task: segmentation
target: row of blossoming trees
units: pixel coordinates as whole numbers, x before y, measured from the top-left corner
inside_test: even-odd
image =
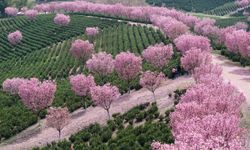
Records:
[[[124,52],[117,54],[114,60],[112,55],[105,52],[94,53],[94,45],[88,41],[78,39],[73,41],[69,51],[74,57],[82,62],[83,66],[87,68],[89,72],[103,79],[106,76],[111,75],[115,70],[120,78],[128,82],[128,91],[130,91],[130,82],[136,78],[142,72],[142,59],[141,57],[129,52]],[[41,82],[35,78],[28,79],[18,78],[11,79],[8,79],[3,82],[3,90],[14,95],[18,94],[20,97],[24,105],[38,115],[40,111],[49,107],[53,101],[56,88],[56,84],[52,81],[45,81]],[[69,76],[71,86],[76,95],[80,96],[83,98],[90,96],[95,104],[102,107],[107,111],[109,119],[110,118],[110,114],[109,110],[112,102],[118,99],[120,95],[118,88],[107,83],[101,86],[96,85],[93,75],[78,74],[80,75]],[[156,44],[158,45],[151,46],[144,50],[143,57],[146,61],[156,68],[160,70],[165,66],[172,57],[173,53],[173,49],[172,45]],[[56,128],[59,132],[59,138],[61,133],[61,129],[69,123],[69,114],[66,108],[51,108],[48,110],[47,121],[49,126]],[[142,73],[140,81],[141,86],[145,87],[153,93],[153,97],[155,98],[155,90],[159,87],[165,76],[161,73],[147,71]],[[90,39],[93,39],[95,35],[99,33],[99,29],[95,27],[88,27],[85,32]],[[62,25],[67,25],[63,23],[56,23]],[[56,19],[57,15],[54,20]]]
[[[211,57],[210,53],[212,49],[210,44],[210,40],[202,36],[197,36],[187,32],[192,28],[196,33],[210,37],[216,42],[221,43],[226,43],[229,34],[233,32],[240,31],[246,33],[243,35],[250,35],[244,29],[247,27],[242,23],[223,29],[221,29],[215,26],[215,21],[210,19],[200,19],[172,9],[157,7],[128,7],[120,4],[112,5],[96,4],[78,1],[76,2],[68,2],[37,5],[34,9],[40,12],[54,12],[62,10],[66,12],[80,12],[109,15],[115,17],[120,17],[150,21],[156,26],[160,28],[164,33],[174,41],[177,48],[182,54],[181,64],[185,70],[190,72],[196,80],[197,84],[190,88],[185,95],[181,98],[181,102],[176,107],[175,112],[171,114],[171,125],[173,129],[173,134],[175,138],[175,144],[171,145],[167,145],[156,142],[152,144],[152,148],[161,150],[174,149],[243,149],[241,138],[244,130],[239,126],[240,120],[240,106],[245,100],[244,96],[228,83],[224,82],[221,76],[221,67],[211,64]],[[93,44],[87,41],[76,40],[72,45],[70,50],[75,57],[81,60],[92,73],[97,74],[101,76],[106,75],[115,70],[122,80],[126,80],[128,83],[140,74],[142,58],[129,52],[123,52],[117,55],[114,60],[109,54],[103,53],[94,54],[90,60],[88,59],[93,51]],[[91,95],[92,99],[97,105],[101,106],[109,113],[110,104],[119,97],[118,89],[108,83],[102,86],[96,86],[92,75],[86,76],[82,75],[71,76],[70,81],[73,89],[78,95],[83,96]],[[143,52],[143,58],[157,68],[161,69],[171,57],[172,53],[172,45],[159,45],[151,46]],[[142,74],[140,83],[154,94],[155,90],[163,78],[163,74],[154,73],[149,71]],[[249,38],[246,38],[239,49],[245,53],[249,53]],[[61,128],[57,128],[60,134]],[[52,115],[57,113],[48,113]],[[105,64],[99,62],[107,62]],[[63,124],[62,122],[57,124]]]
[[[46,13],[51,12],[51,13],[64,11],[65,12],[78,12],[94,14],[98,15],[103,14],[114,17],[127,18],[138,20],[149,21],[160,28],[166,35],[172,39],[174,39],[180,35],[186,33],[191,29],[195,31],[198,34],[202,35],[207,36],[212,39],[213,43],[220,45],[221,44],[226,45],[229,51],[243,56],[248,58],[250,55],[249,45],[250,39],[250,33],[246,31],[248,26],[244,23],[238,23],[235,25],[224,28],[218,28],[215,24],[215,20],[211,19],[200,19],[198,18],[173,9],[169,9],[161,7],[132,7],[124,6],[120,4],[113,5],[95,4],[87,2],[79,1],[74,2],[69,2],[55,3],[43,4],[35,6],[32,10],[26,10],[23,14],[32,20],[38,13]],[[57,23],[63,25],[67,25],[70,20],[69,16],[61,14],[57,14],[54,20]],[[6,7],[6,13],[11,16],[15,16],[18,12],[16,8],[10,7]],[[249,4],[249,0],[240,0],[236,2],[241,5]]]

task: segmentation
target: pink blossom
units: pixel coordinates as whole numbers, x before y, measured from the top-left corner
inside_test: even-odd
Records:
[[[29,80],[25,80],[19,87],[19,91],[18,93],[21,98],[21,100],[26,107],[30,109],[34,112],[37,113],[43,109],[47,108],[50,104],[51,105],[54,98],[54,95],[56,91],[56,84],[51,81],[47,80],[49,81],[40,82],[37,78],[33,78]]]
[[[28,19],[33,20],[34,20],[38,14],[38,11],[36,10],[27,10],[27,12],[26,10],[24,14]]]
[[[23,38],[22,34],[18,29],[17,31],[10,33],[9,33],[8,37],[8,41],[13,45],[15,45],[21,42],[22,38]]]
[[[118,99],[120,95],[119,90],[116,86],[111,86],[110,84],[106,84],[102,86],[98,86],[92,87],[90,91],[93,102],[97,105],[101,107],[107,111],[109,118],[110,118],[109,110],[112,103]]]
[[[88,96],[90,93],[90,88],[95,86],[96,84],[94,80],[94,77],[91,75],[86,76],[83,74],[78,74],[80,75],[70,76],[70,82],[72,90],[77,94],[75,95],[82,96]]]
[[[208,52],[204,51],[202,51],[201,49],[193,48],[192,48],[188,51],[187,51],[181,59],[181,64],[184,69],[185,70],[190,72],[193,73],[194,69],[201,66],[202,65],[210,64],[212,60],[211,56]]]
[[[105,53],[107,52],[102,52],[98,53],[91,56],[93,57],[86,62],[86,66],[90,71],[91,72],[95,74],[97,74],[102,77],[105,76],[112,74],[114,70],[114,60],[112,55],[110,54]]]
[[[160,85],[163,80],[164,82],[165,76],[163,73],[159,73],[159,74],[155,72],[147,71],[143,73],[140,77],[140,85],[145,88],[146,88],[153,93],[154,99],[155,100],[156,100],[155,97],[155,91]]]
[[[247,30],[248,28],[248,24],[244,22],[238,22],[233,26],[238,30]]]
[[[175,39],[174,42],[177,48],[180,52],[184,54],[185,53],[192,48],[196,48],[201,50],[203,51],[210,52],[211,50],[210,40],[207,38],[202,36],[198,36],[189,34],[184,34],[186,35],[182,35]]]
[[[21,78],[14,78],[10,79],[6,79],[3,83],[2,88],[3,86],[3,91],[8,92],[14,95],[17,94],[18,94],[19,90],[19,86],[24,82],[25,82],[25,79]]]
[[[205,18],[197,22],[196,23],[194,29],[195,32],[199,34],[203,34],[204,32],[204,27],[209,26],[215,26],[215,22],[217,22],[213,19],[207,18]]]
[[[70,16],[62,14],[56,14],[56,15],[54,19],[54,23],[61,26],[67,26],[70,22]]]
[[[99,32],[99,28],[97,27],[88,27],[87,29],[86,27],[85,33],[87,36],[92,37],[98,34]]]
[[[139,57],[132,53],[128,52],[121,52],[120,54],[116,55],[115,60],[115,69],[118,74],[122,79],[130,81],[134,79],[140,72],[142,68],[142,61],[141,57]]]
[[[237,4],[241,6],[246,6],[250,4],[250,0],[236,0],[236,4]]]
[[[70,119],[70,115],[68,109],[66,108],[62,108],[58,107],[60,108],[52,108],[48,109],[48,114],[46,116],[46,123],[48,127],[51,127],[56,129],[59,133],[59,140],[60,138],[62,129],[69,124]]]
[[[207,64],[201,64],[203,65],[199,65],[201,66],[194,69],[194,73],[193,76],[196,81],[199,81],[202,77],[203,76],[208,74],[212,74],[216,76],[215,77],[219,78],[220,77],[222,73],[222,69],[219,65]]]
[[[226,34],[226,39],[225,44],[226,46],[231,52],[238,53],[245,57],[250,57],[250,45],[249,47],[250,39],[250,33],[243,30],[237,30],[230,33]]]
[[[85,41],[78,39],[79,40],[75,40],[72,44],[70,49],[70,53],[76,58],[80,59],[84,64],[88,58],[89,59],[92,54],[94,50],[94,45],[89,42],[90,41]]]
[[[5,9],[5,13],[10,16],[16,16],[18,12],[18,9],[14,7],[6,7]]]
[[[171,58],[173,54],[173,46],[170,44],[171,45],[157,44],[153,46],[150,46],[146,49],[144,50],[142,54],[144,59],[155,67],[161,69],[166,65]]]

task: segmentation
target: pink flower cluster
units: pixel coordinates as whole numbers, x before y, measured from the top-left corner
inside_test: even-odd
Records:
[[[5,9],[5,13],[10,16],[16,16],[18,12],[18,9],[14,7],[6,7]]]
[[[34,20],[38,14],[38,11],[36,10],[29,10],[25,11],[24,15],[30,20]]]
[[[57,2],[44,4],[36,5],[34,9],[38,10],[40,12],[61,12],[62,10],[66,12],[81,12],[97,14],[104,14],[110,16],[115,16],[134,19],[145,20],[150,21],[152,17],[152,16],[157,15],[169,17],[171,17],[177,20],[182,22],[190,27],[193,27],[195,23],[199,20],[198,18],[177,10],[173,9],[169,9],[165,7],[140,6],[136,7],[127,6],[120,4],[109,5],[107,4],[101,4],[93,3],[82,1],[75,1],[73,2]],[[175,21],[174,20],[175,23],[180,24]]]
[[[105,53],[107,52],[102,52],[98,53],[91,56],[93,57],[86,62],[86,66],[89,70],[91,72],[100,76],[106,76],[112,74],[114,70],[114,60],[112,55],[110,54]]]
[[[190,34],[185,34],[183,35],[182,35],[175,39],[174,42],[178,50],[183,54],[184,54],[192,48],[196,48],[201,50],[203,51],[210,52],[212,49],[210,44],[210,40],[208,38],[201,36],[194,35]]]
[[[122,79],[129,81],[133,80],[139,74],[142,69],[142,61],[141,57],[135,55],[135,54],[128,52],[121,52],[120,54],[116,55],[115,60],[115,70]]]
[[[61,26],[67,26],[70,22],[70,16],[62,14],[56,14],[56,15],[54,19],[54,23]]]
[[[89,42],[90,41],[85,41],[78,39],[79,40],[75,40],[72,44],[70,49],[70,53],[76,58],[80,59],[84,63],[89,59],[92,54],[94,50],[94,45]]]
[[[53,82],[48,80],[48,81],[41,82],[37,79],[36,78],[32,78],[29,80],[25,80],[19,87],[19,91],[18,93],[24,105],[31,110],[36,113],[43,109],[47,108],[50,104],[51,105],[54,98],[54,95],[56,91],[56,84]]]
[[[82,96],[86,96],[90,95],[90,88],[96,86],[96,84],[93,76],[92,75],[86,76],[83,74],[78,74],[80,75],[70,76],[70,82],[72,90],[77,94],[75,95]]]
[[[192,48],[185,53],[184,55],[181,59],[181,64],[184,69],[185,70],[189,72],[193,73],[194,69],[202,65],[206,65],[211,63],[212,61],[211,55],[207,52],[197,48],[194,47]]]
[[[18,94],[19,90],[19,86],[23,83],[24,83],[26,79],[20,78],[13,78],[11,79],[7,79],[3,82],[2,87],[3,87],[3,91],[8,92],[11,94]]]
[[[48,114],[46,116],[46,123],[48,127],[51,127],[56,129],[59,133],[59,137],[60,139],[62,129],[67,125],[68,125],[70,120],[70,116],[69,112],[67,108],[62,108],[58,107],[60,108],[49,108],[48,110]]]
[[[157,16],[152,16],[151,18],[151,22],[153,22],[153,24],[158,26],[169,38],[173,40],[179,36],[186,33],[187,31],[188,33],[189,27],[182,22],[177,20],[176,19],[171,17]]]
[[[250,58],[250,33],[244,30],[236,30],[231,33],[227,33],[226,36],[225,44],[229,51],[233,52],[234,53],[242,55],[244,57]]]
[[[203,52],[198,49],[192,49],[188,51],[186,56],[194,52],[194,59],[198,62],[192,64],[200,64],[189,68],[193,68],[193,74],[197,84],[188,89],[186,93],[182,97],[174,112],[170,116],[172,131],[175,138],[175,143],[170,145],[157,142],[153,142],[151,146],[153,150],[173,150],[186,149],[190,150],[205,149],[219,149],[228,150],[243,149],[243,139],[244,129],[240,127],[240,116],[241,106],[245,100],[245,96],[229,83],[224,82],[221,76],[222,70],[219,66],[211,64],[211,61],[204,61],[207,63],[199,62],[198,54],[206,53],[208,60],[212,58],[207,52]]]
[[[153,46],[149,46],[148,48],[143,51],[142,55],[145,60],[151,64],[156,68],[162,69],[168,62],[171,59],[174,52],[173,51],[173,47],[170,43],[170,45],[164,45],[162,42],[161,44],[157,44]]]
[[[21,42],[22,38],[23,38],[22,34],[18,29],[17,31],[10,33],[9,33],[8,37],[8,41],[13,45],[15,45]]]
[[[109,118],[110,118],[109,110],[112,102],[116,101],[119,97],[120,96],[119,89],[115,86],[113,86],[109,84],[106,84],[102,86],[98,86],[92,87],[90,91],[93,102],[97,105],[101,107],[107,111]]]
[[[98,34],[99,32],[99,28],[97,27],[88,27],[87,29],[86,27],[85,33],[87,36],[92,37]]]
[[[149,71],[147,71],[143,73],[140,77],[140,85],[145,88],[146,88],[153,93],[154,98],[155,100],[155,91],[160,85],[165,78],[165,75],[162,73],[153,72]]]
[[[250,4],[250,0],[236,0],[236,4],[237,4],[241,6],[246,6]]]

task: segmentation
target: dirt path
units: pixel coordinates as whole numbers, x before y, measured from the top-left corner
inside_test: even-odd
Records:
[[[217,55],[218,54],[213,54],[213,62],[219,64],[223,69],[223,78],[226,80],[230,81],[231,84],[237,88],[242,92],[243,92],[247,99],[245,104],[243,104],[242,114],[243,112],[242,126],[246,128],[247,129],[246,136],[246,149],[250,149],[250,105],[250,69],[249,67],[245,67],[245,68],[241,66],[237,63],[235,63],[229,60],[223,56]]]
[[[31,126],[31,127],[25,130],[12,139],[8,144],[2,145],[0,148],[2,150],[20,150],[29,149],[40,146],[43,146],[54,141],[58,141],[58,132],[54,129],[45,127],[44,123],[44,119],[41,124],[42,124],[42,129],[38,130],[38,125]],[[80,110],[75,111],[71,116],[72,119],[69,125],[64,128],[62,132],[62,138],[67,138],[71,135],[78,132],[85,127],[93,123],[105,124],[108,118],[107,114],[102,108],[98,107],[89,107],[86,111]],[[177,89],[181,89],[186,88],[191,85],[193,81],[191,77],[180,77],[179,79],[164,82],[161,87],[157,89],[156,94],[157,104],[160,110],[160,111],[174,104],[172,99],[168,98],[168,94],[172,92]],[[142,90],[132,92],[130,95],[126,94],[122,96],[119,100],[112,105],[110,110],[111,114],[118,113],[118,112],[123,113],[138,105],[148,102],[152,101],[153,96],[150,92],[145,89],[140,89]]]

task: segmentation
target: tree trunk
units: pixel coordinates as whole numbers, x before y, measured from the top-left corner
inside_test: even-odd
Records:
[[[156,96],[154,90],[153,93],[152,91],[153,95],[154,102],[156,102]]]
[[[131,87],[129,79],[127,82],[128,86],[128,92],[130,95],[130,89]]]
[[[59,134],[59,141],[61,138],[61,130],[58,130]]]
[[[109,109],[106,110],[108,115],[109,121],[111,117],[110,115]]]

